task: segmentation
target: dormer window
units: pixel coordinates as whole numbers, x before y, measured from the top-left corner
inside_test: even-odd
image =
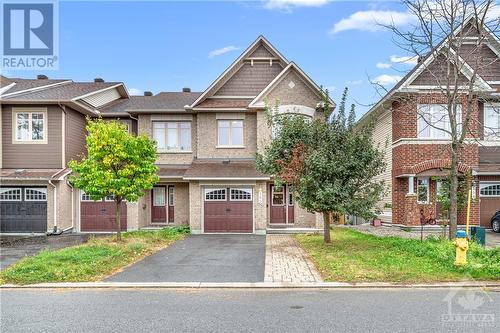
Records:
[[[13,117],[14,137],[13,135],[14,142],[21,143],[47,143],[47,114],[46,110],[29,110],[14,110]]]

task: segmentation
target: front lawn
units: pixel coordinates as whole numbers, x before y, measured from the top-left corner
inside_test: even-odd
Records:
[[[122,233],[123,242],[115,242],[114,237],[98,238],[92,238],[85,244],[54,251],[43,251],[36,255],[21,260],[4,271],[0,273],[0,284],[10,283],[19,284],[29,284],[47,282],[72,282],[97,281],[126,266],[184,237],[189,231],[189,227],[176,227],[152,231],[138,231]]]
[[[468,254],[468,266],[461,268],[456,268],[453,264],[455,256],[455,247],[449,240],[427,240],[422,242],[416,239],[405,239],[398,237],[379,237],[340,227],[336,227],[331,231],[332,243],[328,245],[323,244],[323,235],[298,235],[297,238],[301,245],[309,254],[326,281],[345,281],[349,282],[364,281],[379,281],[411,283],[421,282],[454,281],[466,279],[483,280],[500,280],[500,248],[487,250],[474,243],[470,247]]]

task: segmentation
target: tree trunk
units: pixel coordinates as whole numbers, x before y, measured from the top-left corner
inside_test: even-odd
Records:
[[[328,244],[331,243],[330,226],[330,212],[323,212],[324,226],[324,243]]]
[[[458,189],[458,146],[456,143],[452,143],[451,161],[450,178],[450,201],[449,218],[450,216],[449,225],[449,239],[454,239],[457,229],[458,206],[457,202],[458,194],[457,195]]]
[[[121,241],[121,200],[116,200],[115,202],[116,206],[115,213],[116,229],[117,233],[116,238],[117,241]]]

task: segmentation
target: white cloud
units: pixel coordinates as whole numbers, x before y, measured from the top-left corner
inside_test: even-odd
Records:
[[[135,96],[139,96],[143,95],[144,91],[136,88],[129,88],[128,90],[129,94]]]
[[[209,52],[208,57],[211,58],[222,55],[229,52],[237,50],[239,50],[239,48],[231,45],[230,46],[226,46],[222,48],[213,50]]]
[[[379,61],[376,65],[376,67],[382,69],[386,69],[391,67],[391,64],[380,62]]]
[[[390,55],[390,60],[392,63],[399,64],[416,65],[418,62],[418,57],[416,56],[402,56],[392,55],[391,57]]]
[[[350,30],[375,31],[383,29],[382,25],[388,25],[403,26],[413,22],[415,22],[415,16],[408,12],[402,12],[385,10],[369,10],[367,11],[359,11],[352,14],[347,18],[342,19],[334,25],[330,32],[334,34],[344,31]]]
[[[381,75],[372,80],[372,82],[380,85],[385,86],[391,85],[396,83],[402,79],[402,77],[397,75],[392,75],[385,74]]]
[[[290,10],[293,7],[319,7],[328,4],[331,0],[266,0],[264,7],[268,9]]]

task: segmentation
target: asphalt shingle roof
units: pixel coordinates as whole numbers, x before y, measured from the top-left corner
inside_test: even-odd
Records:
[[[12,83],[15,83],[15,85],[4,93],[9,93],[16,92],[28,89],[36,88],[45,86],[66,81],[71,81],[64,79],[33,79],[13,78],[9,78],[0,75],[0,87],[4,87]]]

